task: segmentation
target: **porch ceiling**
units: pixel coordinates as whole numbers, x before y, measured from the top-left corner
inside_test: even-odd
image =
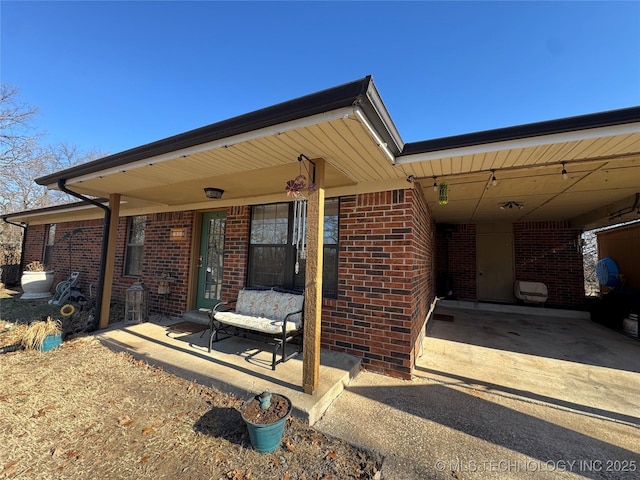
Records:
[[[97,196],[107,196],[114,191],[120,193],[124,199],[136,199],[139,205],[142,200],[150,205],[183,206],[209,208],[223,204],[205,198],[203,189],[210,186],[224,189],[223,200],[235,203],[255,201],[259,198],[274,194],[284,194],[286,182],[301,173],[307,175],[297,158],[301,153],[310,158],[324,158],[327,163],[325,184],[328,189],[378,181],[404,178],[403,172],[393,167],[388,157],[373,138],[366,124],[356,115],[346,113],[337,118],[280,132],[276,130],[253,139],[236,142],[232,139],[192,153],[177,151],[169,158],[151,158],[114,169],[72,179],[66,185],[78,193]]]
[[[426,161],[398,161],[407,175],[412,175],[419,180],[436,221],[440,223],[471,223],[570,220],[574,226],[587,229],[637,219],[636,193],[640,192],[640,128],[636,125],[628,132],[567,141],[540,142],[536,145],[507,148],[484,146],[482,150],[463,155],[454,155],[443,151],[441,158],[433,151]],[[448,202],[445,206],[438,203],[438,193],[433,191],[434,175],[437,183],[446,182],[448,186]],[[522,204],[523,208],[499,209],[509,200]],[[561,162],[565,162],[569,179],[563,179]],[[496,172],[497,186],[492,185],[492,169]]]

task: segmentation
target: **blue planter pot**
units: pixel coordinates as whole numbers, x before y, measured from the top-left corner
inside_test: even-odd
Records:
[[[254,449],[261,453],[268,453],[274,451],[280,446],[286,422],[292,410],[292,403],[286,396],[278,395],[287,401],[288,405],[288,409],[286,415],[282,418],[275,422],[270,424],[259,424],[253,423],[246,419],[243,412],[240,413],[247,426],[251,443]]]
[[[44,340],[40,349],[41,351],[46,352],[54,349],[60,346],[62,342],[62,333],[52,335],[48,335]]]

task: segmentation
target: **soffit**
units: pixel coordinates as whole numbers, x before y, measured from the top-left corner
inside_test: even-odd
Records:
[[[461,156],[452,156],[401,165],[404,172],[419,179],[436,221],[440,223],[475,223],[505,221],[533,221],[576,220],[575,226],[593,228],[618,222],[622,219],[612,214],[621,207],[617,204],[598,218],[576,219],[607,205],[632,199],[635,193],[640,192],[640,132],[541,145],[484,152]],[[439,206],[437,195],[432,189],[434,175],[437,183],[446,182],[448,186],[448,204]],[[521,208],[500,210],[500,205],[510,201],[519,202],[525,206]],[[561,174],[563,160],[569,177],[565,181]],[[491,170],[495,170],[497,185],[493,187]],[[627,211],[626,218],[638,214]]]
[[[150,159],[147,163],[142,162],[134,168],[124,166],[116,171],[100,172],[90,177],[82,177],[68,181],[66,186],[79,193],[97,196],[107,196],[112,193],[160,205],[186,205],[204,201],[203,187],[210,186],[225,189],[224,199],[243,199],[284,192],[286,182],[300,173],[307,174],[297,159],[301,153],[310,158],[325,158],[327,165],[325,182],[328,189],[404,177],[403,171],[393,167],[389,159],[377,144],[366,125],[354,115],[346,115],[342,117],[252,139],[220,146],[184,156],[177,152],[175,157],[159,162]]]

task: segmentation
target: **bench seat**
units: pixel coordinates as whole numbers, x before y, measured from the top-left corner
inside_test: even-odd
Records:
[[[304,294],[274,290],[254,290],[245,288],[239,292],[236,302],[229,304],[222,302],[215,305],[209,314],[210,318],[210,327],[209,352],[211,352],[213,342],[219,341],[234,335],[239,335],[241,330],[245,333],[253,333],[267,338],[268,343],[273,346],[272,369],[275,370],[277,364],[285,361],[298,354],[301,350],[287,354],[287,344],[299,337],[301,340],[303,328],[303,312]],[[277,361],[277,354],[281,349],[281,358]]]
[[[215,316],[216,320],[226,325],[243,328],[254,331],[274,335],[283,333],[284,321],[280,320],[276,320],[264,317],[258,317],[232,312],[217,312]],[[296,322],[291,321],[286,324],[286,331],[291,332],[300,330]]]

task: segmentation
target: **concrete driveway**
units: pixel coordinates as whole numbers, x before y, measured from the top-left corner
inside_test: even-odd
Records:
[[[640,343],[592,322],[565,312],[526,308],[514,312],[448,308],[440,304],[430,322],[422,356],[417,363],[416,378],[409,382],[364,372],[355,379],[315,426],[325,432],[386,454],[382,475],[389,479],[471,478],[640,478]]]

